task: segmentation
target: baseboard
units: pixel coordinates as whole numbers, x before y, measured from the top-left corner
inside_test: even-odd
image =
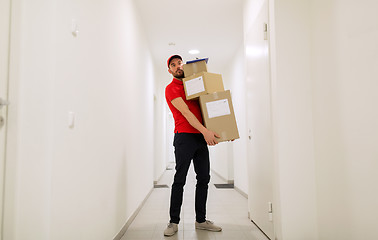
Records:
[[[234,184],[234,180],[227,180],[222,176],[220,174],[213,170],[210,170],[225,182],[227,182],[229,184]],[[243,191],[234,185],[234,189],[243,196],[248,199],[248,194]]]
[[[216,175],[221,179],[227,183],[230,184],[234,184],[234,180],[228,180],[226,179],[221,175],[212,169],[211,168],[211,172],[212,172]]]
[[[157,181],[154,181],[154,185],[158,184],[159,181],[160,183],[160,181],[164,175],[164,173],[167,171],[165,170],[161,173],[160,178],[159,176]]]
[[[134,212],[132,215],[127,221],[120,231],[113,239],[114,240],[121,240],[121,239],[126,232],[129,227],[140,211],[151,194],[153,190],[153,187],[139,206]]]
[[[221,175],[212,169],[211,168],[211,172],[213,172],[215,174],[225,182],[227,182],[229,184],[234,184],[234,180],[228,180],[226,179]]]
[[[234,185],[234,189],[244,197],[247,199],[248,199],[248,194],[243,191]]]

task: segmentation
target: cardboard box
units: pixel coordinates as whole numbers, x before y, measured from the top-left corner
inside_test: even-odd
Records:
[[[183,65],[184,75],[185,77],[189,77],[197,73],[203,72],[207,72],[207,59],[199,59],[201,60],[196,60],[188,62],[186,62],[188,63]]]
[[[239,139],[239,134],[234,113],[231,97],[230,91],[228,90],[226,91],[218,92],[210,94],[202,95],[199,97],[199,101],[202,113],[204,124],[206,128],[217,133],[221,137],[218,140],[218,142],[228,141],[234,139]]]
[[[203,72],[192,75],[191,77],[185,78],[183,79],[183,83],[186,96],[186,100],[195,99],[202,95],[206,94],[220,91],[224,91],[224,88],[221,74],[210,73],[206,72]]]

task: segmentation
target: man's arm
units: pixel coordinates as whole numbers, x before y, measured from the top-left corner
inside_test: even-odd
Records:
[[[218,134],[205,128],[198,120],[194,114],[190,111],[187,105],[181,97],[180,97],[173,99],[171,102],[174,107],[180,111],[182,115],[186,118],[190,125],[191,125],[200,132],[202,133],[208,145],[215,145],[218,143],[216,138],[220,138]]]

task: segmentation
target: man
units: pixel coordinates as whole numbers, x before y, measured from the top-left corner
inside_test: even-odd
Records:
[[[178,227],[183,196],[183,190],[186,180],[186,178],[192,159],[197,180],[195,199],[195,206],[196,220],[195,225],[196,229],[200,229],[212,231],[221,231],[222,228],[213,224],[213,222],[206,220],[206,205],[208,190],[208,184],[210,180],[210,168],[209,153],[207,145],[216,145],[218,136],[215,132],[209,130],[203,126],[200,108],[197,100],[186,100],[182,78],[184,78],[183,64],[181,56],[177,55],[173,55],[167,60],[168,68],[168,72],[172,74],[174,78],[170,84],[166,87],[165,92],[166,99],[175,121],[175,134],[174,139],[176,170],[171,192],[170,213],[170,221],[164,232],[164,236],[172,236],[178,231]]]

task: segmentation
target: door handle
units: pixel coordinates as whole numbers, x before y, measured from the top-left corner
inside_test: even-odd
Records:
[[[4,125],[5,124],[5,120],[1,115],[0,117],[0,130]]]
[[[7,101],[2,99],[1,97],[0,100],[0,110],[3,106],[7,106],[11,103]]]

